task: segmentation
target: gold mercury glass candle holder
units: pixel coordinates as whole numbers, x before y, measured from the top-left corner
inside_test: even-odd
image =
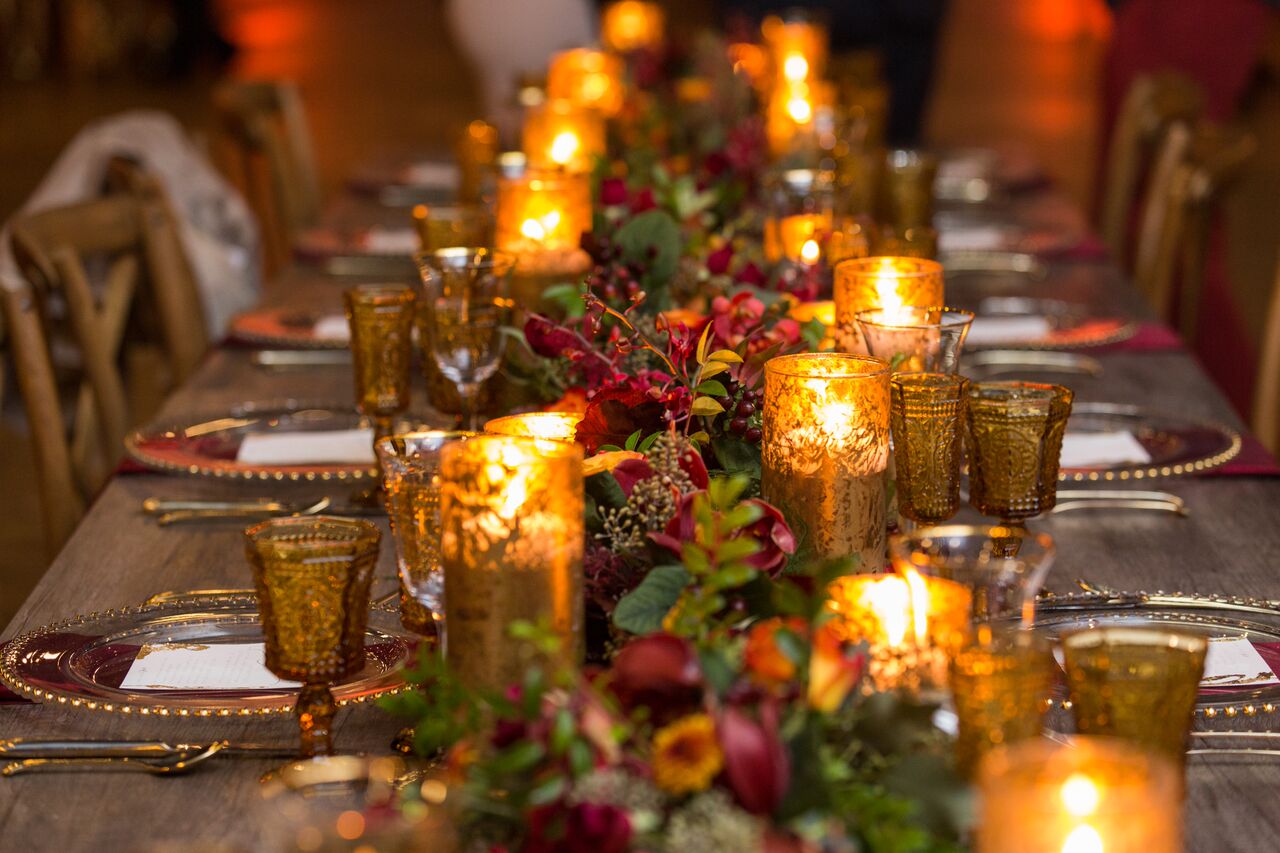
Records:
[[[375,439],[392,434],[394,417],[407,411],[410,401],[410,375],[415,294],[409,286],[396,284],[368,284],[344,291],[344,303],[350,332],[358,410],[373,422]]]
[[[856,317],[865,344],[870,354],[888,361],[896,373],[914,373],[957,374],[964,343],[974,316],[973,312],[943,307],[900,307],[892,309],[871,309],[859,312]]]
[[[1162,756],[1148,753],[1126,743],[1103,737],[1075,736],[1068,745],[1044,739],[1028,740],[988,754],[981,762],[978,774],[980,811],[975,850],[979,853],[1176,853],[1182,851],[1182,791],[1178,768]]]
[[[1012,629],[997,630],[985,629],[953,656],[950,669],[950,683],[958,725],[955,751],[958,770],[966,777],[974,776],[981,757],[992,751],[1022,741],[1040,737],[1056,666],[1049,641],[1041,635],[1028,631]]]
[[[876,309],[892,312],[902,308],[939,306],[944,304],[943,267],[935,261],[915,258],[885,256],[846,260],[836,265],[834,274],[835,332],[837,347],[842,351],[857,354],[866,354],[867,350],[857,318],[859,312]]]
[[[601,38],[606,48],[617,53],[628,53],[639,50],[651,50],[661,48],[664,39],[665,12],[658,3],[641,0],[618,0],[604,7],[601,18]]]
[[[591,228],[592,213],[589,174],[558,171],[526,169],[520,173],[502,177],[498,183],[495,241],[498,249],[510,253],[516,262],[511,291],[518,303],[532,309],[537,305],[543,291],[550,285],[577,279],[590,267],[590,258],[580,247],[582,234]]]
[[[545,169],[565,169],[572,172],[589,172],[595,167],[597,159],[604,156],[606,148],[605,123],[604,117],[594,109],[578,106],[568,100],[549,100],[526,109],[522,134],[522,147],[530,167]]]
[[[624,80],[625,66],[620,56],[589,48],[576,48],[553,55],[548,70],[546,93],[548,98],[568,100],[578,106],[595,109],[608,118],[617,115],[624,105],[625,93]]]
[[[786,355],[766,361],[762,423],[762,496],[781,510],[796,534],[801,558],[832,559],[858,557],[861,571],[877,571],[885,565],[886,501],[884,473],[889,459],[889,371],[886,363],[875,358],[835,353]]]
[[[500,417],[490,420],[484,424],[484,432],[489,434],[525,437],[568,442],[575,442],[577,425],[582,421],[582,414],[568,412],[529,412]]]
[[[546,625],[560,641],[559,663],[572,666],[580,664],[584,654],[582,568],[584,536],[583,450],[576,444],[516,437],[487,435],[444,447],[441,464],[442,561],[445,575],[445,646],[448,668],[470,685],[499,690],[519,681],[528,664],[527,649],[507,636],[510,625],[519,619]]]
[[[1116,736],[1168,757],[1179,768],[1183,764],[1209,640],[1206,635],[1148,627],[1090,628],[1061,636],[1069,696],[1078,729],[1081,733]]]
[[[965,414],[969,478],[970,504],[981,513],[1014,524],[1051,510],[1055,506],[1061,449],[1074,394],[1064,386],[1017,382],[990,382],[971,384]]]
[[[377,560],[381,532],[370,522],[320,516],[272,519],[245,529],[246,553],[252,567],[265,640],[266,666],[277,677],[303,682],[296,706],[303,757],[333,754],[332,727],[335,705],[331,683],[359,672],[364,664],[364,643],[371,584]]]
[[[890,381],[891,406],[890,411],[898,513],[908,519],[919,524],[937,524],[951,518],[958,511],[960,500],[960,472],[963,453],[962,424],[968,380],[957,375],[938,373],[903,373],[894,375]]]

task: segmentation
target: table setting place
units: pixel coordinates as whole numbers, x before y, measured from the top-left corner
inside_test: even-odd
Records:
[[[1161,560],[1214,528],[1233,535],[1216,496],[1280,471],[1200,377],[1192,406],[1167,391],[1192,364],[1179,339],[1119,277],[1099,279],[1099,300],[1068,283],[1107,266],[1084,225],[1060,222],[1058,190],[1027,159],[980,149],[888,149],[873,82],[846,91],[822,77],[829,44],[823,22],[799,13],[768,17],[753,38],[705,35],[693,65],[660,62],[672,45],[659,4],[629,0],[605,6],[601,48],[579,47],[553,56],[539,98],[526,102],[518,152],[505,152],[496,126],[474,120],[460,134],[453,157],[366,167],[348,187],[376,224],[324,223],[298,241],[298,261],[327,282],[237,315],[215,359],[157,419],[125,436],[126,459],[89,516],[127,500],[120,536],[144,537],[177,565],[196,548],[217,563],[226,588],[185,588],[156,566],[146,600],[112,600],[10,630],[0,651],[0,721],[0,791],[55,773],[70,787],[113,777],[161,788],[142,777],[193,777],[187,797],[212,797],[229,778],[249,779],[268,808],[228,799],[275,849],[306,851],[566,850],[987,851],[1168,853],[1216,836],[1197,772],[1280,758],[1280,605],[1225,568],[1118,571],[1103,560],[1109,550]],[[57,712],[60,725],[23,734],[40,714]],[[377,748],[351,734],[381,719]],[[245,387],[270,393],[224,405]]]

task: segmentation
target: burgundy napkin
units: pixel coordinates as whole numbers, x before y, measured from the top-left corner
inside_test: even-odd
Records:
[[[1049,261],[1072,262],[1099,262],[1107,260],[1109,256],[1108,250],[1100,238],[1095,235],[1090,234],[1069,245],[1051,247],[1035,252],[1043,259]]]
[[[1270,452],[1251,434],[1246,432],[1242,437],[1242,447],[1240,452],[1234,459],[1222,466],[1203,472],[1201,476],[1280,476],[1280,467]]]
[[[1137,331],[1129,338],[1096,348],[1094,352],[1166,352],[1180,350],[1184,345],[1179,335],[1167,325],[1157,322],[1144,322],[1139,324]]]

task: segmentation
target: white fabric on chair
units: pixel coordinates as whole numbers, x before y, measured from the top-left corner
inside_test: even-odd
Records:
[[[179,220],[180,234],[200,290],[210,335],[214,339],[221,337],[232,315],[257,303],[261,282],[259,229],[248,207],[232,186],[224,180],[171,115],[153,111],[132,111],[100,120],[85,127],[66,148],[18,214],[28,214],[89,200],[101,196],[108,162],[116,156],[132,159],[162,183]],[[11,252],[7,226],[0,235],[0,287],[20,286],[22,279]]]

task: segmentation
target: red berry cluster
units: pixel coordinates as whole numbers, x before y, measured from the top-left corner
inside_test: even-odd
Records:
[[[743,389],[738,392],[731,388],[731,394],[716,399],[724,409],[728,419],[727,430],[742,437],[746,441],[753,444],[760,442],[762,435],[759,412],[763,392]],[[727,389],[729,383],[725,382]]]

